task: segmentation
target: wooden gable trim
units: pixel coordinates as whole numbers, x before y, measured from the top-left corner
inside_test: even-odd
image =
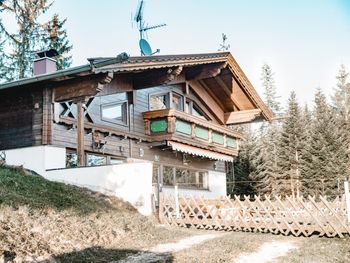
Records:
[[[262,114],[266,120],[270,120],[273,118],[273,114],[270,110],[262,100],[246,76],[243,71],[230,53],[229,52],[228,57],[229,68],[237,81],[252,101],[256,107],[260,108]]]
[[[233,112],[225,113],[225,124],[228,125],[244,123],[250,122],[257,118],[257,117],[261,116],[262,111],[260,110],[262,109],[251,109],[253,110],[249,110],[237,111]]]
[[[53,92],[53,98],[54,102],[74,101],[78,101],[83,100],[87,97],[92,97],[102,91],[105,85],[111,82],[113,78],[113,73],[107,73],[95,78],[81,79],[77,79],[73,81],[67,82],[63,82],[59,85],[54,87]]]
[[[203,101],[205,105],[207,105],[212,114],[216,117],[220,124],[224,124],[225,122],[223,109],[219,106],[215,100],[203,87],[198,81],[189,81],[188,83],[199,98]]]

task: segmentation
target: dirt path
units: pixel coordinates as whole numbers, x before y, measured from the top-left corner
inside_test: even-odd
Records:
[[[171,253],[186,249],[204,242],[218,237],[223,234],[207,234],[205,235],[198,235],[189,237],[173,243],[160,244],[152,248],[147,251],[138,253],[118,262],[121,263],[149,263],[164,260],[171,258]]]
[[[296,242],[288,241],[271,241],[273,242],[266,243],[261,246],[257,252],[252,253],[240,256],[240,257],[231,262],[233,263],[249,263],[254,262],[265,263],[270,262],[275,259],[279,257],[284,256],[289,251],[298,247],[295,243]]]

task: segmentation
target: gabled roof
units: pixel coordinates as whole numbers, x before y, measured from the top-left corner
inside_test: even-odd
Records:
[[[208,64],[219,62],[225,62],[230,52],[221,52],[219,53],[192,54],[176,55],[169,55],[149,56],[145,56],[131,57],[127,60],[117,64],[110,63],[106,60],[102,58],[92,58],[88,59],[94,66],[96,65],[93,71],[96,73],[105,72],[126,72],[143,70],[152,69],[156,69],[179,66],[190,66]],[[101,67],[102,63],[109,64]]]
[[[249,97],[255,106],[257,108],[261,109],[261,112],[265,119],[270,120],[274,116],[261,99],[246,76],[233,57],[230,52],[221,52],[217,53],[194,54],[174,55],[142,56],[130,57],[124,53],[112,58],[92,58],[88,59],[90,64],[85,65],[62,70],[47,74],[40,75],[6,83],[0,85],[0,90],[18,87],[44,81],[49,82],[63,77],[76,76],[83,74],[96,74],[108,72],[123,73],[134,72],[138,72],[146,70],[167,68],[174,67],[186,67],[216,63],[227,63],[229,69],[239,84],[241,88]]]

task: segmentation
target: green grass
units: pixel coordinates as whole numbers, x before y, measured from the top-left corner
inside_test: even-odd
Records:
[[[15,207],[26,205],[32,208],[43,209],[49,208],[59,210],[70,209],[85,213],[94,212],[98,210],[113,209],[112,205],[106,201],[103,197],[97,198],[97,195],[90,191],[61,183],[49,181],[39,176],[27,175],[21,168],[0,167],[0,205],[3,204]]]

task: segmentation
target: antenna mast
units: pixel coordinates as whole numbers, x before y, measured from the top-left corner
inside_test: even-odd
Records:
[[[139,43],[142,57],[143,56],[148,55],[152,55],[161,51],[158,49],[153,54],[149,43],[145,40],[145,36],[147,36],[147,31],[158,28],[166,26],[166,23],[150,26],[147,25],[143,18],[143,12],[145,4],[145,0],[141,0],[138,4],[134,18],[134,20],[136,23],[139,31],[140,37]]]

